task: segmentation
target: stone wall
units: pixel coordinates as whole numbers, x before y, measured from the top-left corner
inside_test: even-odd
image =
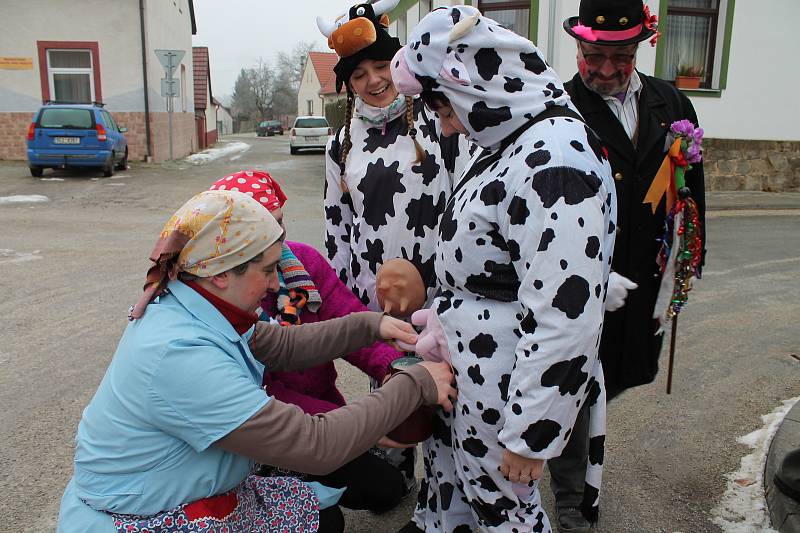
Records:
[[[707,190],[733,191],[739,190],[780,192],[800,189],[800,141],[765,141],[718,139],[709,138],[704,140],[704,167]]]
[[[196,151],[198,146],[194,113],[173,113],[173,159],[180,159]],[[162,162],[167,160],[169,156],[169,139],[168,114],[164,112],[151,112],[151,126],[153,149],[153,157],[155,162]]]

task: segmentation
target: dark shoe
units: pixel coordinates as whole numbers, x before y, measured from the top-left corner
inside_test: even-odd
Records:
[[[584,516],[580,509],[572,507],[557,508],[557,529],[559,533],[589,533],[591,526],[589,522]]]
[[[414,521],[410,521],[400,529],[397,533],[424,533],[424,531],[417,526]]]

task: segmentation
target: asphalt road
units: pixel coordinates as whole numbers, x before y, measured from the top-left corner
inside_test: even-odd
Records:
[[[128,306],[139,296],[148,256],[163,223],[190,196],[230,172],[245,168],[266,168],[283,184],[289,198],[285,211],[289,237],[322,247],[323,160],[321,153],[289,156],[286,137],[262,138],[226,138],[249,143],[252,149],[198,167],[184,162],[159,165],[137,165],[109,180],[92,173],[46,171],[44,180],[30,177],[22,164],[0,162],[0,316],[0,532],[53,531],[62,491],[71,474],[74,432],[82,410],[97,387],[125,325]],[[704,279],[698,283],[681,318],[673,395],[666,396],[664,372],[654,384],[628,392],[610,405],[601,533],[717,532],[710,513],[725,489],[724,475],[738,467],[740,457],[750,452],[734,440],[760,426],[760,415],[770,412],[783,399],[800,395],[797,355],[800,351],[797,318],[800,314],[800,209],[800,202],[784,201],[781,210],[731,210],[711,212],[708,220],[709,252]],[[408,519],[412,506],[411,498],[395,511],[379,517],[366,512],[348,512],[348,532],[393,531]],[[367,392],[366,379],[346,364],[341,365],[340,387],[351,399]],[[2,198],[14,195],[44,195],[50,200],[44,203],[4,204]]]

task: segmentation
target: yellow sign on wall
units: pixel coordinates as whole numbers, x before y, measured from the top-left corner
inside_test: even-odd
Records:
[[[33,70],[33,58],[27,57],[8,57],[0,56],[0,69],[13,70]]]

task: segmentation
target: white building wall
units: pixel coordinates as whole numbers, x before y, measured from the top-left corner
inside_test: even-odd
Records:
[[[732,38],[726,88],[718,96],[690,96],[707,137],[732,139],[785,140],[800,141],[800,107],[792,103],[796,98],[796,89],[800,84],[800,70],[794,67],[798,64],[796,49],[796,25],[800,18],[800,0],[770,0],[768,10],[762,2],[741,0],[735,4]],[[563,80],[570,80],[577,71],[575,40],[563,31],[562,24],[565,19],[578,13],[580,0],[539,0],[538,34],[537,45]],[[645,41],[640,46],[637,58],[637,68],[645,74],[654,75],[657,49]],[[715,76],[719,76],[721,64],[725,5],[720,12],[720,29],[715,56]],[[662,0],[647,0],[652,13],[658,14]],[[414,28],[409,17],[419,9],[416,5],[408,10],[407,32]],[[459,3],[451,0],[434,0],[434,7]],[[389,30],[394,34],[399,28],[394,21]]]
[[[698,97],[691,98],[708,137],[735,139],[784,140],[800,141],[800,107],[797,103],[797,88],[800,84],[796,39],[798,22],[800,18],[800,3],[796,0],[771,0],[768,7],[762,2],[740,0],[735,4],[733,30],[726,88],[720,98]]]
[[[134,0],[115,0],[113,10],[105,0],[84,0],[77,2],[66,0],[26,0],[24,8],[2,8],[2,30],[0,34],[0,56],[32,58],[33,70],[0,70],[0,112],[35,112],[42,102],[37,41],[89,41],[99,43],[100,78],[103,100],[113,111],[143,111],[141,56],[138,3]]]
[[[184,50],[184,55],[181,64],[186,66],[186,87],[181,87],[181,91],[185,91],[186,112],[193,113],[194,108],[192,52],[192,36],[188,0],[145,0],[145,21],[147,30],[146,43],[148,50],[146,61],[148,77],[150,108],[153,112],[166,111],[166,99],[161,96],[161,79],[166,76],[164,69],[154,52],[155,49]],[[138,1],[124,0],[137,6],[136,12],[135,25],[128,21],[127,27],[136,27],[137,40],[139,35],[138,27]],[[141,44],[136,45],[138,57],[136,64],[141,78]],[[173,110],[180,113],[182,97],[173,98]],[[181,69],[179,65],[172,77],[181,78]],[[122,67],[130,69],[130,65]],[[109,5],[105,1],[104,6]]]
[[[308,111],[307,100],[313,101],[313,114],[318,115],[323,115],[322,100],[319,94],[321,88],[320,83],[310,58],[306,63],[302,80],[299,88],[297,100],[297,116],[308,115]]]

